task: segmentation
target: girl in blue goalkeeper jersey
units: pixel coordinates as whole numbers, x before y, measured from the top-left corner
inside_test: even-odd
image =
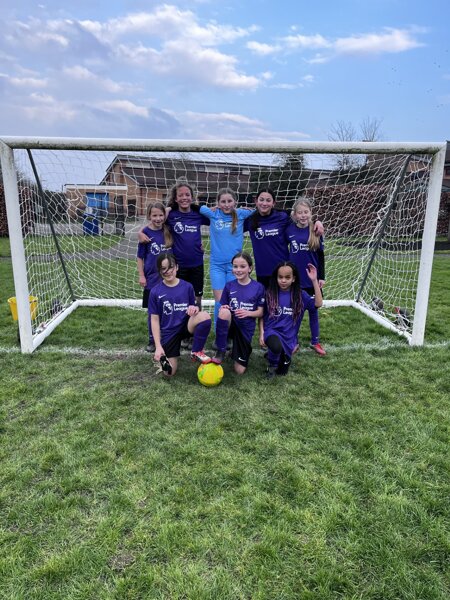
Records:
[[[226,283],[234,279],[232,259],[243,248],[243,234],[244,220],[252,213],[251,209],[236,208],[237,200],[235,192],[227,187],[219,190],[217,197],[217,206],[212,209],[203,204],[200,208],[199,213],[210,220],[210,242],[211,246],[210,263],[210,279],[215,301],[215,324],[217,321],[221,296]]]

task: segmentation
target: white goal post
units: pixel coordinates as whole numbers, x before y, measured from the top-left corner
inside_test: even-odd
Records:
[[[274,190],[278,208],[290,211],[295,198],[305,194],[313,204],[314,216],[324,222],[326,268],[325,307],[351,306],[404,337],[413,345],[423,345],[446,143],[352,142],[290,142],[147,140],[23,137],[0,137],[0,154],[11,250],[21,350],[30,354],[78,306],[111,306],[140,307],[142,295],[136,268],[137,233],[145,223],[146,205],[157,200],[165,202],[171,186],[182,177],[195,187],[199,199],[212,204],[220,188],[229,187],[237,193],[239,206],[253,208],[256,191],[267,186]],[[208,271],[205,267],[206,307],[213,305]],[[205,266],[209,259],[208,228],[204,228]],[[249,237],[245,237],[245,247],[251,249]]]

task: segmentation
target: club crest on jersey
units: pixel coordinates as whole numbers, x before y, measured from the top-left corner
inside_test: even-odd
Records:
[[[235,310],[239,309],[239,304],[237,299],[235,298],[231,298],[230,301],[229,305],[231,311],[235,311]]]
[[[171,303],[167,300],[163,302],[163,313],[166,315],[171,315],[173,312],[173,308]]]
[[[183,233],[184,229],[184,227],[182,223],[177,221],[173,227],[174,232],[179,233]]]

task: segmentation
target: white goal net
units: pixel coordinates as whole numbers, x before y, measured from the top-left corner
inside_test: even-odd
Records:
[[[146,223],[147,205],[157,200],[165,202],[172,185],[182,177],[194,187],[199,201],[214,206],[219,188],[227,187],[236,191],[240,207],[253,208],[258,189],[269,187],[275,192],[278,209],[289,210],[298,196],[305,195],[312,203],[315,218],[322,221],[325,228],[326,306],[353,305],[386,326],[406,336],[411,343],[422,344],[442,170],[442,145],[348,144],[324,143],[260,145],[250,143],[148,142],[77,140],[30,140],[5,137],[2,143],[2,166],[12,250],[17,302],[23,351],[32,351],[56,325],[75,308],[81,305],[102,305],[140,307],[142,295],[136,265],[137,233]],[[204,226],[203,237],[205,252],[205,299],[212,299],[209,277],[209,228]],[[30,320],[29,295],[36,299],[34,319]],[[251,251],[250,237],[245,236],[244,247]]]

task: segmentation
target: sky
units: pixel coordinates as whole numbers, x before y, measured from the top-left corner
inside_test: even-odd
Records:
[[[337,123],[350,123],[361,140],[360,125],[366,119],[377,121],[382,141],[444,141],[450,138],[450,2],[446,0],[237,0],[175,0],[164,3],[147,0],[50,0],[46,1],[0,0],[3,33],[0,39],[0,135],[32,136],[281,141],[321,141],[329,139]]]

